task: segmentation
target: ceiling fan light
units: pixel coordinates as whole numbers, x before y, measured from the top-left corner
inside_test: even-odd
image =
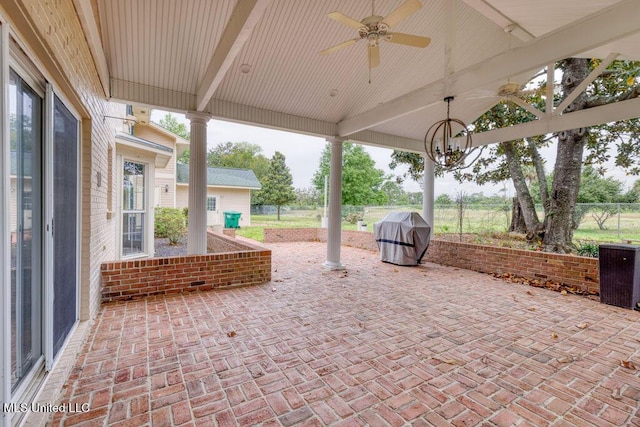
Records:
[[[329,95],[330,97],[334,97],[337,96],[338,92],[338,90],[336,89],[332,89],[331,91],[330,89]]]
[[[245,64],[241,64],[239,68],[242,73],[244,74],[248,74],[251,70],[251,65],[249,64],[243,63]]]

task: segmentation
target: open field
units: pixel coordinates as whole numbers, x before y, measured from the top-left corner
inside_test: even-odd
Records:
[[[631,241],[635,243],[640,242],[640,204],[622,205],[581,205],[586,212],[574,236],[574,241],[615,242]],[[281,211],[281,220],[277,221],[276,214],[252,214],[251,218],[252,226],[243,228],[237,231],[238,235],[262,241],[264,228],[286,228],[321,227],[322,208],[316,209],[298,210],[290,209]],[[466,207],[462,216],[462,232],[480,234],[490,232],[506,232],[511,214],[511,205],[503,205],[470,205]],[[375,206],[362,208],[345,207],[344,212],[360,212],[368,231],[373,231],[373,224],[383,218],[390,211],[410,211],[421,212],[421,206],[396,206],[392,207]],[[434,228],[435,234],[459,232],[459,214],[456,206],[436,206],[434,212]],[[600,230],[593,214],[600,214],[605,208],[613,212],[611,217],[604,224],[606,229]],[[356,224],[344,221],[342,227],[346,230],[356,230]]]

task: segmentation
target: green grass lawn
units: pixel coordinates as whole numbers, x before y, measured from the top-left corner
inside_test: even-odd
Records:
[[[621,212],[618,232],[618,220],[617,216],[611,218],[605,224],[606,230],[600,230],[596,222],[590,214],[585,215],[584,219],[574,236],[574,241],[619,242],[627,240],[640,241],[640,212]],[[263,242],[263,228],[316,228],[321,226],[322,208],[314,210],[293,210],[283,211],[279,222],[276,215],[251,215],[251,225],[237,230],[235,234]],[[506,210],[501,206],[483,208],[470,208],[465,210],[463,218],[463,233],[502,232],[506,231],[509,223],[510,211]],[[453,233],[458,232],[458,211],[454,208],[446,208],[436,207],[434,214],[434,230],[436,235],[440,233]],[[404,207],[369,207],[365,208],[363,217],[369,231],[373,231],[373,224],[383,218],[389,211],[412,211],[421,212],[421,206],[406,206]],[[343,221],[342,230],[356,230],[356,225]]]

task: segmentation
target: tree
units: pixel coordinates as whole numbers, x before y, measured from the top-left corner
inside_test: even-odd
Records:
[[[190,140],[190,133],[185,124],[183,123],[179,123],[175,117],[169,113],[167,113],[164,118],[159,121],[159,125],[164,128],[188,141]]]
[[[450,196],[447,194],[441,194],[435,199],[434,203],[437,205],[450,205],[454,203]]]
[[[397,180],[388,180],[383,183],[380,190],[384,193],[385,199],[384,203],[390,206],[394,206],[405,205],[409,204],[409,197],[400,184],[395,181]]]
[[[379,205],[385,202],[385,195],[380,189],[386,177],[382,170],[375,168],[375,162],[361,145],[345,142],[343,146],[342,195],[342,203],[346,206],[356,206]],[[324,177],[329,176],[331,155],[331,145],[327,144],[321,155],[320,164],[312,179],[312,183],[319,192],[324,192]]]
[[[576,229],[588,211],[596,222],[600,230],[606,229],[605,222],[613,216],[617,214],[618,208],[616,204],[625,201],[625,197],[622,192],[623,188],[622,182],[610,177],[605,178],[600,175],[592,166],[588,165],[583,170],[581,176],[581,183],[577,201],[578,203],[587,204],[599,204],[596,206],[577,206],[574,213],[574,229]]]
[[[549,141],[550,136],[546,135],[524,140],[504,142],[490,149],[488,157],[480,160],[473,168],[473,172],[478,172],[478,178],[466,173],[460,173],[455,176],[460,180],[469,179],[478,182],[498,182],[509,177],[513,182],[528,232],[542,237],[544,251],[565,253],[570,251],[575,223],[574,219],[580,184],[582,164],[601,164],[610,158],[609,147],[614,143],[617,147],[616,164],[633,173],[640,173],[640,119],[626,121],[560,132],[552,136],[557,139],[557,154],[550,189],[544,176],[544,164],[537,150]],[[640,96],[640,85],[636,84],[636,78],[640,73],[640,62],[615,61],[563,111],[570,112],[591,108]],[[555,104],[566,98],[589,74],[598,65],[598,61],[579,58],[570,58],[559,62],[558,68],[562,73],[560,88]],[[535,119],[531,114],[508,103],[502,103],[485,114],[473,124],[476,130],[492,129]],[[534,167],[545,213],[542,222],[538,219],[522,166],[529,163]],[[405,153],[394,158],[397,163],[410,163],[409,176],[420,176],[423,161],[416,156]],[[544,103],[539,93],[534,93],[529,99],[539,110],[544,111]],[[506,114],[502,117],[497,114],[500,108]]]
[[[322,196],[316,188],[312,187],[306,187],[308,188],[295,189],[296,198],[295,203],[297,207],[303,208],[307,208],[312,207],[314,210],[322,201]]]
[[[263,202],[267,204],[275,205],[277,209],[277,220],[280,221],[280,211],[282,206],[287,204],[296,200],[296,196],[292,184],[292,177],[289,169],[286,165],[284,155],[276,151],[270,162],[268,172],[262,183],[262,194]]]
[[[245,142],[227,142],[219,144],[207,152],[207,164],[211,167],[224,167],[246,169],[251,169],[262,184],[266,178],[270,165],[270,161],[262,153],[262,148],[258,145]],[[262,190],[258,191],[252,191],[251,198],[251,204],[257,205],[264,204],[262,197]]]

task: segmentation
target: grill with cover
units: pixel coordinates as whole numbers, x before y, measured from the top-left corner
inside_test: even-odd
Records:
[[[391,212],[378,222],[374,223],[374,235],[380,249],[380,255],[382,261],[404,266],[410,266],[419,264],[427,249],[430,242],[431,227],[418,213],[412,212]]]

